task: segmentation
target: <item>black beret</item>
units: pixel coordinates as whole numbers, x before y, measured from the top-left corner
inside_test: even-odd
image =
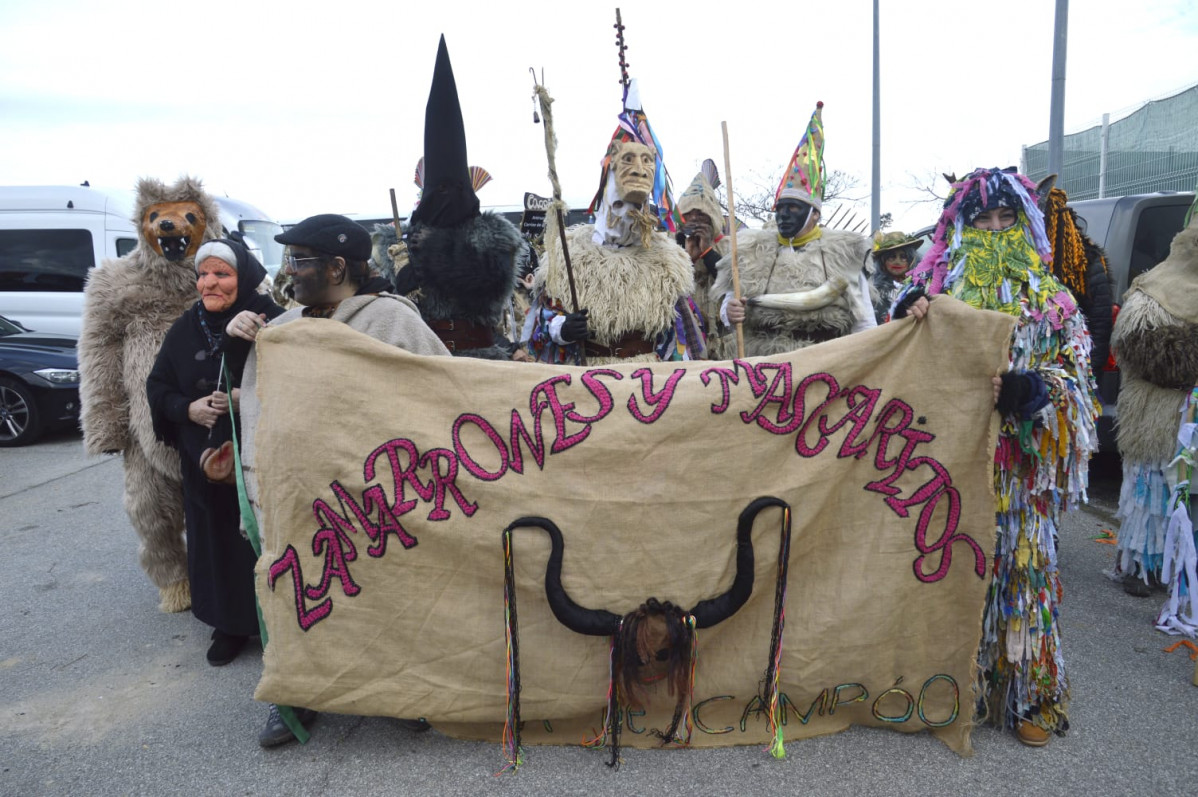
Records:
[[[321,252],[355,261],[368,261],[373,253],[370,235],[362,226],[344,216],[336,214],[319,214],[305,219],[284,232],[274,237],[277,242],[286,245],[304,246]]]

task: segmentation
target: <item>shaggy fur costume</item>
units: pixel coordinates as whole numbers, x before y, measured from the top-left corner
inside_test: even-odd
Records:
[[[1198,354],[1194,327],[1198,322],[1198,214],[1188,228],[1175,235],[1167,260],[1137,278],[1128,292],[1114,327],[1111,340],[1121,372],[1118,424],[1118,443],[1123,458],[1144,462],[1172,459],[1176,446],[1177,414],[1195,377],[1194,369]]]
[[[567,230],[566,235],[580,308],[588,309],[588,323],[591,341],[609,347],[629,333],[640,333],[645,340],[652,341],[662,332],[672,329],[676,319],[676,304],[693,293],[692,264],[687,253],[665,234],[653,233],[648,247],[634,246],[612,249],[599,246],[593,242],[594,225],[578,225]],[[547,219],[545,237],[546,253],[535,275],[533,294],[571,309],[571,296],[556,220],[551,214]],[[588,357],[587,366],[636,361],[658,361],[657,355],[652,352],[624,359]]]
[[[90,273],[85,290],[85,302],[78,347],[81,375],[81,420],[86,450],[91,454],[123,452],[125,476],[124,505],[140,541],[140,565],[161,593],[163,611],[183,611],[190,606],[187,572],[180,463],[176,452],[159,442],[154,435],[146,392],[146,382],[168,328],[197,300],[196,278],[192,256],[173,262],[165,258],[146,237],[143,219],[151,206],[167,202],[195,202],[208,219],[202,240],[219,237],[219,209],[197,180],[185,176],[169,187],[154,179],[139,180],[133,221],[139,230],[139,244],[133,252],[117,260],[108,260]]]
[[[1134,573],[1138,565],[1142,579],[1159,570],[1164,550],[1169,493],[1164,471],[1176,453],[1179,412],[1198,375],[1198,262],[1198,217],[1173,239],[1168,259],[1133,282],[1114,326],[1111,341],[1122,376],[1118,405],[1117,439],[1124,470],[1118,515],[1120,521],[1115,572]]]
[[[750,306],[743,324],[746,356],[772,355],[803,348],[821,340],[820,334],[831,330],[837,337],[849,334],[857,322],[872,314],[872,308],[862,307],[857,279],[872,246],[866,237],[846,231],[823,229],[821,237],[796,250],[778,243],[776,229],[746,230],[738,234],[738,267],[742,296],[749,298],[766,294],[782,294],[817,288],[833,277],[840,276],[849,284],[847,290],[830,305],[820,309],[801,313]],[[731,256],[720,260],[714,290],[719,297],[732,292]]]
[[[390,249],[400,243],[394,225],[376,223],[371,234],[372,249],[371,264],[378,273],[390,282],[394,282],[396,274],[396,265],[391,256]]]
[[[443,228],[417,224],[410,233],[408,244],[411,261],[399,274],[413,278],[419,290],[416,300],[423,318],[431,325],[436,321],[462,320],[500,330],[516,283],[516,254],[524,245],[524,240],[515,227],[503,217],[490,213],[485,213],[453,227]],[[509,360],[514,346],[498,341],[491,347],[455,351],[457,355],[502,360]]]

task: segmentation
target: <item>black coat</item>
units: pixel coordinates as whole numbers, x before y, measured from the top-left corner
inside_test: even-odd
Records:
[[[1111,292],[1110,278],[1106,268],[1102,250],[1087,239],[1083,238],[1083,246],[1087,259],[1086,290],[1084,294],[1076,297],[1079,306],[1084,316],[1092,339],[1091,360],[1092,369],[1096,377],[1104,368],[1108,360],[1113,322],[1113,299]]]
[[[187,412],[190,403],[216,390],[222,354],[229,366],[233,386],[239,386],[250,343],[236,339],[224,340],[223,324],[237,312],[246,308],[273,318],[284,312],[267,297],[252,292],[239,296],[234,308],[218,317],[204,316],[200,301],[184,313],[168,331],[146,384],[154,431],[161,441],[179,450],[183,486],[189,575],[193,614],[203,622],[228,634],[251,636],[259,633],[254,591],[255,556],[249,542],[239,533],[240,517],[236,487],[209,483],[198,465],[202,450],[231,438],[228,415],[211,431],[189,420]],[[229,392],[222,379],[221,391]],[[206,334],[202,316],[208,321]]]

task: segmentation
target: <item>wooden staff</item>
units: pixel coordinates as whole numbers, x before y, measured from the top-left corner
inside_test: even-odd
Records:
[[[553,101],[543,83],[543,74],[540,83],[536,79],[536,73],[530,68],[534,78],[534,89],[541,111],[541,115],[544,126],[545,143],[549,170],[548,175],[551,181],[553,197],[551,205],[556,217],[566,274],[571,295],[572,312],[579,312],[579,303],[565,230],[565,217],[559,179],[557,174],[555,157],[556,143],[551,106]],[[585,340],[579,342],[580,365],[586,365]]]
[[[400,218],[398,210],[395,188],[390,188],[390,198],[393,215],[393,220],[397,237],[397,240],[402,240],[402,232]]]
[[[725,168],[725,181],[727,192],[731,246],[731,273],[734,297],[738,300],[742,299],[739,279],[737,241],[737,225],[736,221],[730,162],[730,153],[727,122],[723,120],[722,125]],[[737,356],[742,360],[745,356],[744,343],[743,322],[736,322],[735,327],[737,346]]]

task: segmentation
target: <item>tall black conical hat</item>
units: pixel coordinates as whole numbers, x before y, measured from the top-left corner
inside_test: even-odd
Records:
[[[473,189],[468,165],[464,127],[456,84],[443,34],[439,44],[431,89],[426,107],[424,142],[424,161],[425,171],[424,188],[419,206],[412,214],[412,222],[441,227],[454,226],[479,214],[479,201]]]

